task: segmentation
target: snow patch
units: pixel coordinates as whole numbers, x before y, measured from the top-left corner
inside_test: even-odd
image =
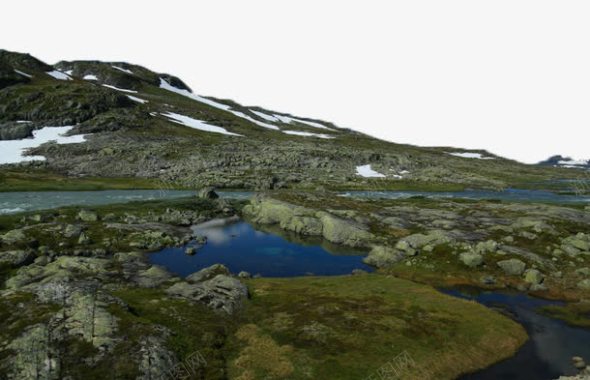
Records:
[[[274,114],[274,118],[275,117],[283,123],[290,124],[294,122],[298,123],[305,124],[312,127],[333,131],[334,130],[324,125],[314,122],[312,122],[295,118],[287,116],[282,115]]]
[[[41,160],[45,160],[45,156],[25,156],[26,150],[32,148],[38,147],[50,141],[54,141],[59,144],[64,144],[81,143],[85,141],[85,135],[63,136],[74,127],[67,126],[65,127],[45,127],[39,130],[33,131],[33,137],[19,140],[4,140],[0,141],[0,150],[2,153],[0,156],[0,164],[11,164],[29,161]]]
[[[208,132],[220,133],[222,134],[234,136],[243,136],[238,134],[232,133],[221,127],[210,125],[203,121],[179,114],[171,112],[161,113],[161,115],[167,117],[172,121],[179,124],[196,129]]]
[[[68,75],[67,74],[57,70],[54,70],[46,73],[56,79],[61,80],[72,80],[72,78]]]
[[[24,76],[28,78],[32,78],[33,76],[31,75],[16,69],[14,69],[15,72],[20,75]]]
[[[149,101],[130,95],[126,95],[128,98],[136,102],[143,104],[147,103]]]
[[[382,178],[386,177],[385,175],[375,171],[372,169],[370,164],[366,164],[368,165],[364,165],[358,166],[356,168],[356,174],[361,176],[365,178]]]
[[[88,80],[97,81],[98,79],[98,77],[92,74],[88,74],[83,77],[84,80]]]
[[[263,113],[263,112],[252,110],[249,111],[253,113],[257,116],[268,121],[273,122],[279,122],[279,120],[277,117]]]
[[[571,167],[579,166],[583,166],[590,165],[590,160],[576,159],[565,159],[567,160],[562,160],[558,161],[558,165],[567,165]]]
[[[164,79],[160,78],[160,88],[179,94],[192,99],[206,104],[219,109],[228,111],[231,107],[227,105],[220,103],[214,101],[200,96],[192,93],[188,90],[180,89],[171,85]]]
[[[203,97],[190,92],[188,90],[180,89],[171,85],[164,79],[160,78],[160,88],[176,93],[221,110],[227,111],[238,117],[242,118],[248,121],[260,126],[268,129],[279,130],[279,128],[273,125],[265,123],[258,121],[247,115],[241,112],[232,110],[230,106]]]
[[[102,86],[108,88],[119,91],[127,93],[138,93],[137,91],[125,89],[119,88],[111,85],[103,84],[102,85]]]
[[[255,124],[268,129],[276,130],[280,130],[277,126],[262,122],[258,121],[247,115],[243,113],[238,111],[230,110],[230,112],[236,116],[240,117],[249,121]]]
[[[314,137],[326,139],[330,139],[335,138],[332,136],[324,134],[311,133],[309,132],[297,131],[283,130],[285,131],[281,131],[286,134],[293,135],[308,137]]]
[[[483,159],[495,159],[492,157],[486,157],[481,154],[482,153],[466,152],[448,152],[446,153],[455,156],[464,158]]]
[[[133,75],[134,74],[131,70],[125,69],[121,67],[113,65],[112,66],[113,68],[125,73]]]
[[[69,70],[65,71],[66,74],[71,76],[73,74],[73,70]]]

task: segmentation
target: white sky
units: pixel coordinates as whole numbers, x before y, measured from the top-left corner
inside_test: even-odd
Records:
[[[30,53],[49,63],[78,59],[124,60],[181,77],[196,93],[231,99],[246,105],[258,105],[279,111],[328,120],[388,140],[411,144],[480,148],[526,162],[535,162],[554,154],[570,155],[576,158],[590,158],[590,1],[498,0],[320,1],[297,0],[119,1],[12,0],[2,4],[3,17],[0,26],[0,48]]]

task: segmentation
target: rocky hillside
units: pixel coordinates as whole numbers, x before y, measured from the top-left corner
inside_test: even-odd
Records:
[[[231,101],[198,96],[179,78],[122,62],[64,61],[51,66],[29,55],[0,50],[0,147],[3,153],[0,162],[0,177],[29,172],[35,177],[42,173],[51,173],[72,178],[86,177],[151,179],[179,186],[192,187],[210,185],[226,188],[270,189],[287,187],[298,188],[399,188],[455,185],[500,188],[548,179],[576,176],[575,171],[522,164],[481,151],[468,151],[452,148],[424,148],[387,142],[325,122],[254,107],[246,107]],[[20,154],[23,148],[28,148],[25,155]]]
[[[544,161],[538,163],[538,165],[544,166],[559,167],[568,168],[585,169],[590,170],[590,160],[576,160],[570,157],[565,157],[560,155],[556,155],[551,157]]]

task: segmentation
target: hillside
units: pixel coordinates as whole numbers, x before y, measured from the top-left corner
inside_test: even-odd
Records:
[[[0,146],[3,152],[0,164],[0,188],[18,188],[20,182],[33,187],[37,178],[45,184],[66,178],[125,179],[139,187],[157,186],[163,182],[173,187],[195,187],[211,185],[223,188],[271,189],[276,188],[314,188],[321,186],[332,189],[377,188],[382,189],[474,187],[498,188],[521,186],[557,178],[571,178],[580,174],[574,170],[526,165],[481,151],[467,151],[450,147],[426,148],[387,142],[327,122],[254,107],[246,107],[229,100],[198,96],[179,78],[123,62],[63,61],[51,66],[29,55],[0,50]],[[30,147],[25,157],[20,154],[22,147]],[[59,143],[46,143],[57,138]]]

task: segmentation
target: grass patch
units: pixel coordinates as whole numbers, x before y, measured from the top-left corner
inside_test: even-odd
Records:
[[[401,353],[407,353],[413,363],[405,369],[403,379],[452,379],[463,373],[483,368],[514,353],[527,338],[524,329],[513,321],[476,303],[457,299],[444,295],[429,287],[382,275],[364,275],[360,276],[312,277],[285,279],[257,279],[249,281],[253,297],[245,312],[247,323],[232,339],[238,351],[229,364],[230,377],[245,379],[254,378],[276,379],[281,378],[297,379],[320,378],[357,379],[375,375]]]

